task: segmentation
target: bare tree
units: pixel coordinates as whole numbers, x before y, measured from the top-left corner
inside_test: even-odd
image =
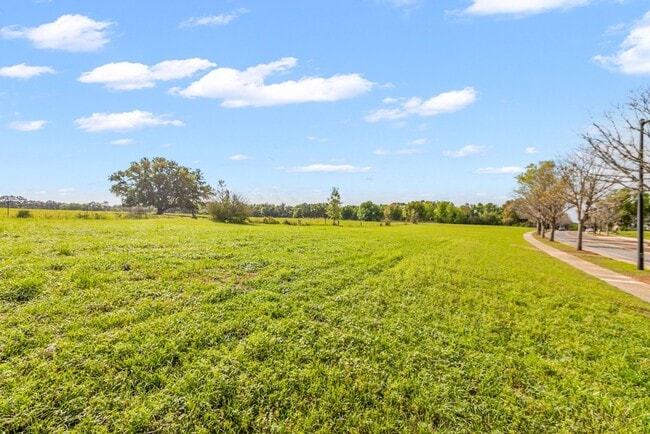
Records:
[[[644,171],[648,171],[649,166],[642,158],[640,151],[640,123],[642,119],[650,119],[650,87],[631,96],[627,103],[616,107],[614,111],[605,114],[602,122],[593,122],[590,130],[582,135],[585,141],[602,162],[612,181],[622,186],[636,190],[639,186],[639,168],[643,165]],[[647,181],[643,183],[646,190],[650,185]]]
[[[591,220],[600,228],[605,228],[607,236],[609,234],[609,226],[616,223],[621,219],[620,213],[626,203],[629,203],[633,195],[632,191],[628,189],[619,189],[611,191],[603,198],[596,202],[594,212],[592,213]]]
[[[583,232],[585,225],[598,202],[605,198],[610,191],[613,179],[609,176],[609,170],[603,166],[597,154],[589,146],[577,150],[560,161],[558,165],[559,172],[565,187],[564,195],[568,204],[575,210],[578,224],[578,233],[576,246],[577,250],[582,250],[583,244]]]

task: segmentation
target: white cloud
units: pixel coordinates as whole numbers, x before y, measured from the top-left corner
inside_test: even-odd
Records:
[[[53,74],[56,72],[53,68],[46,66],[30,66],[24,63],[16,65],[10,66],[0,68],[0,76],[11,78],[27,79],[44,74]]]
[[[60,50],[75,52],[84,52],[95,51],[101,48],[110,41],[107,35],[107,29],[114,23],[97,21],[82,15],[63,15],[53,22],[34,27],[7,26],[0,29],[0,35],[6,39],[24,38],[30,40],[36,48]]]
[[[135,140],[126,138],[127,139],[122,139],[114,140],[108,143],[115,145],[129,145],[134,143],[134,141]]]
[[[62,195],[67,195],[74,192],[76,190],[73,188],[60,188],[62,189],[58,189],[57,192]]]
[[[409,142],[407,143],[410,145],[424,145],[428,143],[430,141],[426,138],[419,138],[421,139],[416,139]]]
[[[182,126],[185,124],[179,120],[169,120],[167,115],[157,115],[144,111],[136,110],[131,112],[115,113],[93,113],[90,117],[80,118],[74,121],[78,128],[90,132],[121,131],[127,131],[147,127],[172,125],[173,126]]]
[[[525,153],[528,154],[534,154],[538,153],[538,150],[534,147],[526,147],[525,149]]]
[[[293,167],[286,170],[289,172],[305,173],[314,172],[333,172],[352,173],[370,172],[373,169],[370,167],[360,167],[351,165],[343,164],[339,165],[321,164],[311,164],[313,165]]]
[[[516,166],[507,166],[503,167],[496,168],[494,167],[480,168],[475,171],[475,173],[480,174],[517,174],[522,173],[526,170],[524,168]]]
[[[230,160],[239,161],[247,160],[251,157],[249,157],[243,154],[238,154],[234,155],[231,155],[233,156],[229,157]]]
[[[414,149],[409,148],[405,149],[389,150],[379,149],[375,149],[372,154],[379,155],[409,155],[418,154],[424,152],[422,149]]]
[[[118,90],[130,90],[154,87],[157,81],[168,81],[187,77],[199,71],[216,66],[216,64],[204,59],[194,58],[182,60],[169,60],[158,63],[150,67],[141,63],[123,62],[111,63],[100,66],[88,72],[84,72],[77,80],[84,83],[98,83],[103,84],[108,88]]]
[[[248,9],[241,8],[227,14],[222,14],[214,16],[196,17],[192,17],[184,21],[180,25],[180,27],[212,26],[221,26],[229,24],[233,20],[246,13],[250,12]]]
[[[400,108],[380,109],[371,113],[364,118],[368,122],[377,122],[387,120],[398,120],[412,115],[425,116],[431,116],[459,111],[471,104],[475,102],[477,94],[476,90],[470,86],[460,90],[445,92],[425,100],[418,97],[413,97],[400,104]],[[393,99],[392,101],[398,101]]]
[[[512,15],[531,15],[558,9],[569,9],[575,7],[588,5],[592,0],[473,0],[472,4],[463,12],[472,15],[501,15],[505,14]]]
[[[449,157],[456,158],[460,158],[483,153],[486,147],[478,145],[467,145],[457,150],[449,151],[443,151],[443,155]]]
[[[595,61],[603,65],[614,69],[626,74],[650,74],[650,12],[647,12],[642,19],[637,22],[620,46],[620,50],[615,56],[607,56],[599,55],[594,57]]]
[[[296,66],[298,59],[291,57],[286,57],[277,61],[251,67],[243,71],[230,68],[218,68],[211,71],[200,79],[184,89],[175,88],[172,92],[188,98],[198,97],[222,99],[221,106],[230,108],[252,106],[259,107],[308,102],[316,102],[335,101],[355,97],[371,90],[374,84],[358,74],[346,74],[336,75],[328,78],[316,77],[304,77],[296,81],[290,80],[266,85],[265,81],[271,74],[284,72]]]
[[[20,131],[27,132],[36,131],[44,128],[48,121],[42,120],[35,120],[33,121],[14,121],[8,124],[9,128],[11,128]]]
[[[380,109],[375,111],[364,117],[367,122],[373,122],[371,123],[387,120],[398,120],[408,116],[406,112],[398,108],[393,109]]]
[[[312,135],[307,137],[307,140],[315,142],[324,143],[328,141],[329,139],[327,138],[315,136]]]

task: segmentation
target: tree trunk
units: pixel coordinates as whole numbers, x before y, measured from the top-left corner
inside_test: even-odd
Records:
[[[554,237],[555,233],[555,228],[556,224],[555,221],[552,221],[551,224],[550,235],[549,239],[552,243],[553,242],[555,241]]]
[[[584,226],[583,222],[579,220],[578,223],[578,232],[576,249],[579,251],[583,250],[583,232]]]
[[[165,210],[162,208],[158,207],[156,213],[156,215],[161,215],[163,214]]]

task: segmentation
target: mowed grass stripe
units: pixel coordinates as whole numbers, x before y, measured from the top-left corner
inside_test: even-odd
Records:
[[[527,247],[520,228],[437,225],[351,226],[223,225],[201,220],[177,219],[125,220],[37,219],[0,219],[0,431],[278,431],[343,432],[518,431],[639,431],[650,428],[650,306]]]

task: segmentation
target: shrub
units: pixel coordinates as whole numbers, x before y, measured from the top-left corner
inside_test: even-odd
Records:
[[[215,200],[207,204],[207,210],[213,220],[218,222],[241,223],[246,222],[252,213],[251,208],[242,196],[232,193],[227,188],[226,190],[224,181],[220,181]]]
[[[28,210],[19,210],[17,213],[16,217],[19,218],[28,218],[32,217],[32,215],[30,211]]]

